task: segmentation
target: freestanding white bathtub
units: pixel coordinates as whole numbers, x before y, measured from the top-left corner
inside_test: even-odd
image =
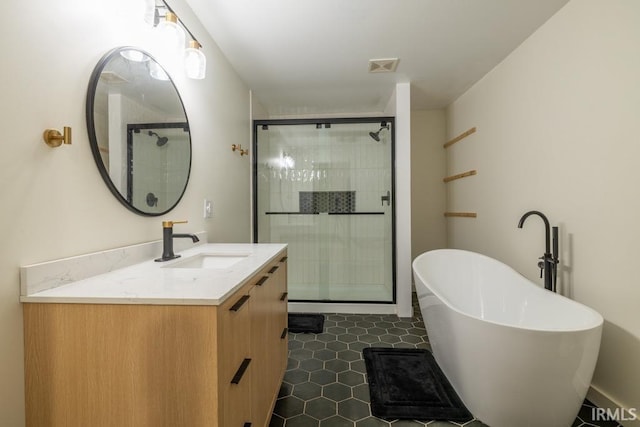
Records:
[[[491,427],[567,427],[572,425],[588,390],[599,352],[603,318],[594,310],[536,285],[503,263],[480,254],[459,250],[436,250],[421,254],[412,263],[418,299],[435,359],[469,410],[478,418]]]

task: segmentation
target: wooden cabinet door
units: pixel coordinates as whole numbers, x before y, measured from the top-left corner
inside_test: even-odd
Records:
[[[221,305],[219,312],[219,326],[218,331],[220,338],[218,351],[220,375],[219,398],[222,411],[220,418],[220,425],[226,427],[241,427],[252,420],[251,405],[253,362],[251,358],[251,319],[250,314],[253,302],[249,293],[250,287],[246,286]]]

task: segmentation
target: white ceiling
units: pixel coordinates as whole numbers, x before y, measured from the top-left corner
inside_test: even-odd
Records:
[[[383,111],[397,82],[411,82],[411,109],[433,109],[447,106],[501,61],[569,0],[186,0],[238,73],[270,115],[357,114]],[[373,59],[398,57],[400,61],[395,73],[368,73],[368,60]]]

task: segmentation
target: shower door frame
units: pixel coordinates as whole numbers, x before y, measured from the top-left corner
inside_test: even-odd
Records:
[[[253,243],[258,243],[258,144],[258,130],[264,125],[329,125],[329,127],[334,124],[367,123],[378,125],[382,122],[388,122],[391,126],[391,159],[391,198],[390,202],[391,210],[391,239],[392,297],[391,301],[323,300],[306,300],[288,299],[292,303],[338,303],[388,305],[393,305],[397,304],[396,249],[396,205],[395,201],[396,187],[395,116],[381,116],[379,117],[339,118],[299,119],[267,119],[253,120],[252,151],[252,179]]]

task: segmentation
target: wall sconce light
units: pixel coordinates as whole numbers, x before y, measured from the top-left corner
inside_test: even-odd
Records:
[[[206,74],[206,57],[201,49],[202,45],[193,35],[182,21],[178,17],[164,0],[161,0],[163,5],[155,6],[153,14],[149,11],[148,0],[137,0],[145,2],[145,22],[150,23],[155,26],[155,42],[158,51],[162,51],[166,59],[174,63],[180,63],[184,66],[184,70],[187,77],[193,79],[204,79]],[[185,32],[190,36],[188,47],[185,50]]]
[[[231,147],[233,152],[238,151],[239,151],[241,156],[250,154],[248,149],[242,149],[241,144],[232,144]]]
[[[206,71],[206,57],[200,49],[200,45],[198,41],[194,40],[189,40],[189,47],[185,51],[185,70],[187,77],[194,79],[204,79]]]
[[[59,147],[63,143],[69,145],[73,142],[71,142],[72,134],[71,127],[66,127],[66,125],[63,129],[64,134],[55,129],[46,129],[43,134],[43,138],[46,144],[50,147]]]
[[[185,41],[185,32],[178,24],[178,16],[171,11],[167,11],[163,20],[159,22],[155,29],[155,37],[160,49],[164,50],[166,54],[172,56],[180,52],[184,49]]]

